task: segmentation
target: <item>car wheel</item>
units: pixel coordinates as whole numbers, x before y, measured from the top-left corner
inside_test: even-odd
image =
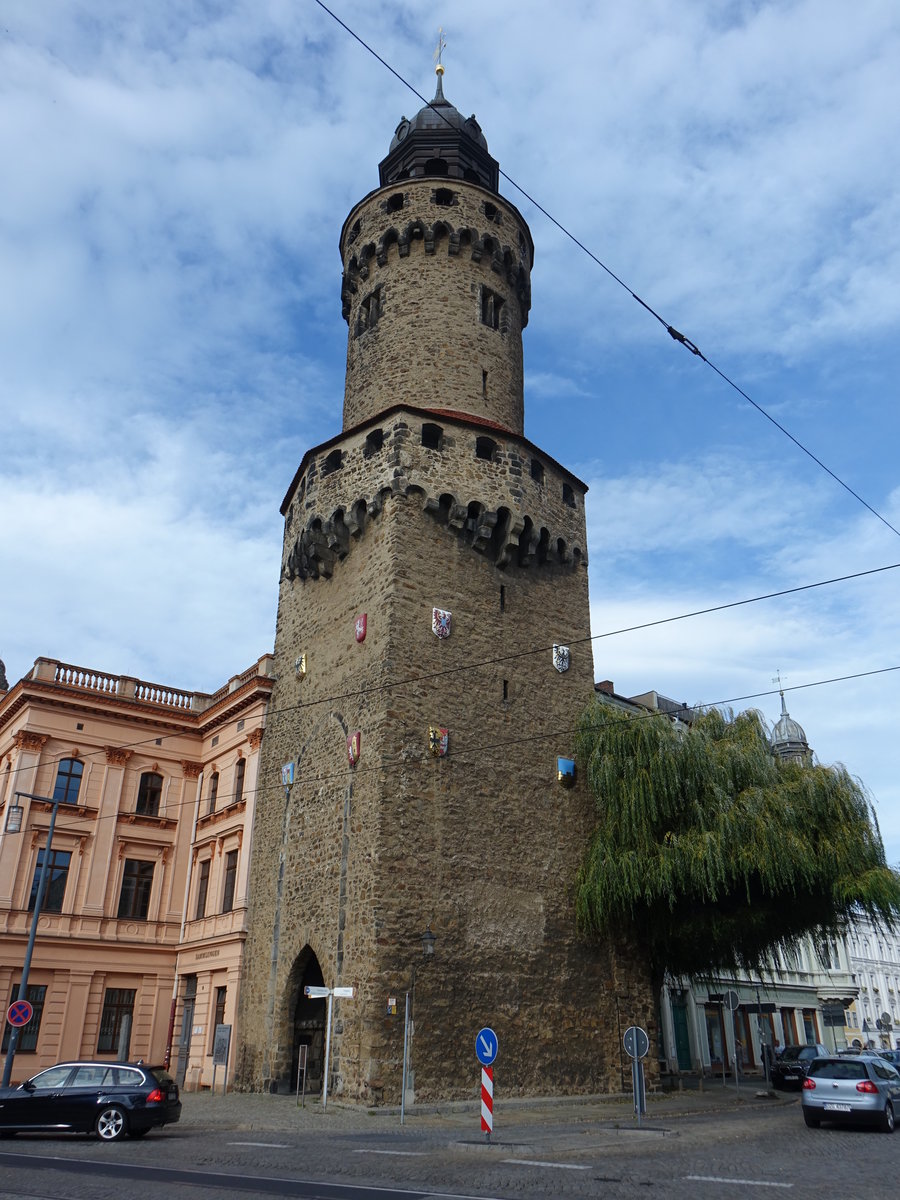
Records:
[[[804,1108],[803,1113],[804,1120],[808,1128],[819,1128],[822,1120],[805,1109]]]
[[[149,1127],[143,1127],[145,1128],[129,1129],[128,1136],[132,1138],[140,1138],[145,1136],[149,1131]]]
[[[122,1109],[114,1105],[107,1105],[100,1112],[95,1123],[95,1130],[100,1140],[113,1141],[122,1138],[127,1129],[127,1124],[125,1114]]]
[[[894,1133],[895,1121],[894,1111],[891,1102],[888,1101],[883,1112],[881,1126],[883,1132],[888,1133]]]

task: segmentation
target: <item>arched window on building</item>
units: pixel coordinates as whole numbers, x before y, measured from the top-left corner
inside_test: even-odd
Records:
[[[219,780],[219,775],[218,771],[213,771],[210,777],[210,785],[209,790],[207,811],[210,815],[215,812]]]
[[[77,804],[79,792],[84,769],[84,765],[79,759],[68,758],[60,761],[58,768],[52,800],[68,804]]]
[[[146,772],[141,775],[135,812],[141,815],[158,816],[160,805],[163,780],[162,776],[155,772]]]

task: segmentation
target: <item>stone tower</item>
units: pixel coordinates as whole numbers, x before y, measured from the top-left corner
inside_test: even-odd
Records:
[[[573,758],[574,726],[593,693],[583,483],[524,437],[522,335],[529,313],[533,241],[521,213],[498,192],[499,168],[474,117],[466,119],[444,99],[439,67],[437,95],[413,120],[402,119],[379,169],[380,186],[352,208],[341,233],[343,315],[349,325],[343,431],[305,455],[282,503],[285,527],[275,651],[277,677],[265,734],[253,847],[250,927],[242,978],[238,1086],[287,1089],[296,1076],[300,1046],[307,1045],[310,1087],[322,1080],[325,1003],[304,998],[305,985],[355,986],[355,999],[335,1001],[330,1093],[400,1100],[405,993],[413,1011],[409,1098],[473,1096],[479,1082],[473,1038],[483,1024],[498,1032],[497,1087],[511,1093],[620,1090],[622,1029],[653,1020],[649,980],[625,948],[582,944],[575,932],[574,879],[595,817],[587,789],[557,759]],[[436,939],[434,957],[423,964],[421,936],[430,927]],[[295,763],[294,786],[282,787],[282,765]]]

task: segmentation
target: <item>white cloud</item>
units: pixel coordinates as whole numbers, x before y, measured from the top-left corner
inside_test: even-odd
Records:
[[[26,3],[7,4],[0,43],[0,154],[6,167],[0,238],[0,519],[4,533],[0,650],[14,679],[40,654],[188,687],[213,687],[271,646],[280,545],[279,503],[303,451],[339,429],[346,327],[339,316],[339,227],[352,204],[373,188],[396,121],[420,103],[310,0],[121,0]],[[876,507],[900,523],[893,448],[900,433],[896,388],[900,307],[900,14],[882,0],[859,0],[850,19],[838,0],[608,4],[459,1],[447,19],[446,95],[467,114],[475,110],[501,167]],[[652,317],[506,182],[501,187],[531,223],[537,250],[526,355],[529,436],[591,483],[588,514],[595,628],[613,628],[895,560],[897,540],[669,337]],[[899,641],[892,575],[594,643],[598,671],[632,693],[652,687],[693,702],[764,689],[779,666],[796,682],[885,666]],[[894,781],[891,678],[797,692],[795,713],[823,758],[844,758],[877,794],[884,828],[900,848],[900,801]],[[341,16],[429,96],[437,17],[422,0],[380,1]]]

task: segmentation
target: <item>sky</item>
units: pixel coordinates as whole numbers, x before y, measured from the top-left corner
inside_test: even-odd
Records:
[[[900,804],[895,731],[900,607],[894,570],[622,634],[621,629],[900,562],[900,539],[717,374],[665,332],[669,323],[885,519],[899,529],[897,372],[900,367],[900,7],[886,0],[685,0],[434,3],[334,0],[333,11],[422,94],[434,94],[433,49],[444,27],[444,93],[465,115],[474,112],[504,173],[500,190],[522,211],[534,235],[533,306],[525,335],[526,435],[586,481],[595,673],[627,696],[653,689],[679,701],[758,708],[772,725],[781,711],[773,679],[780,671],[789,708],[822,762],[841,762],[869,788],[891,863],[900,861]],[[5,0],[0,22],[0,653],[12,684],[40,657],[209,692],[273,647],[281,541],[280,503],[305,450],[340,431],[347,330],[340,312],[339,228],[352,205],[372,188],[400,115],[413,116],[422,102],[313,0]],[[542,214],[536,201],[627,285],[623,287]]]

